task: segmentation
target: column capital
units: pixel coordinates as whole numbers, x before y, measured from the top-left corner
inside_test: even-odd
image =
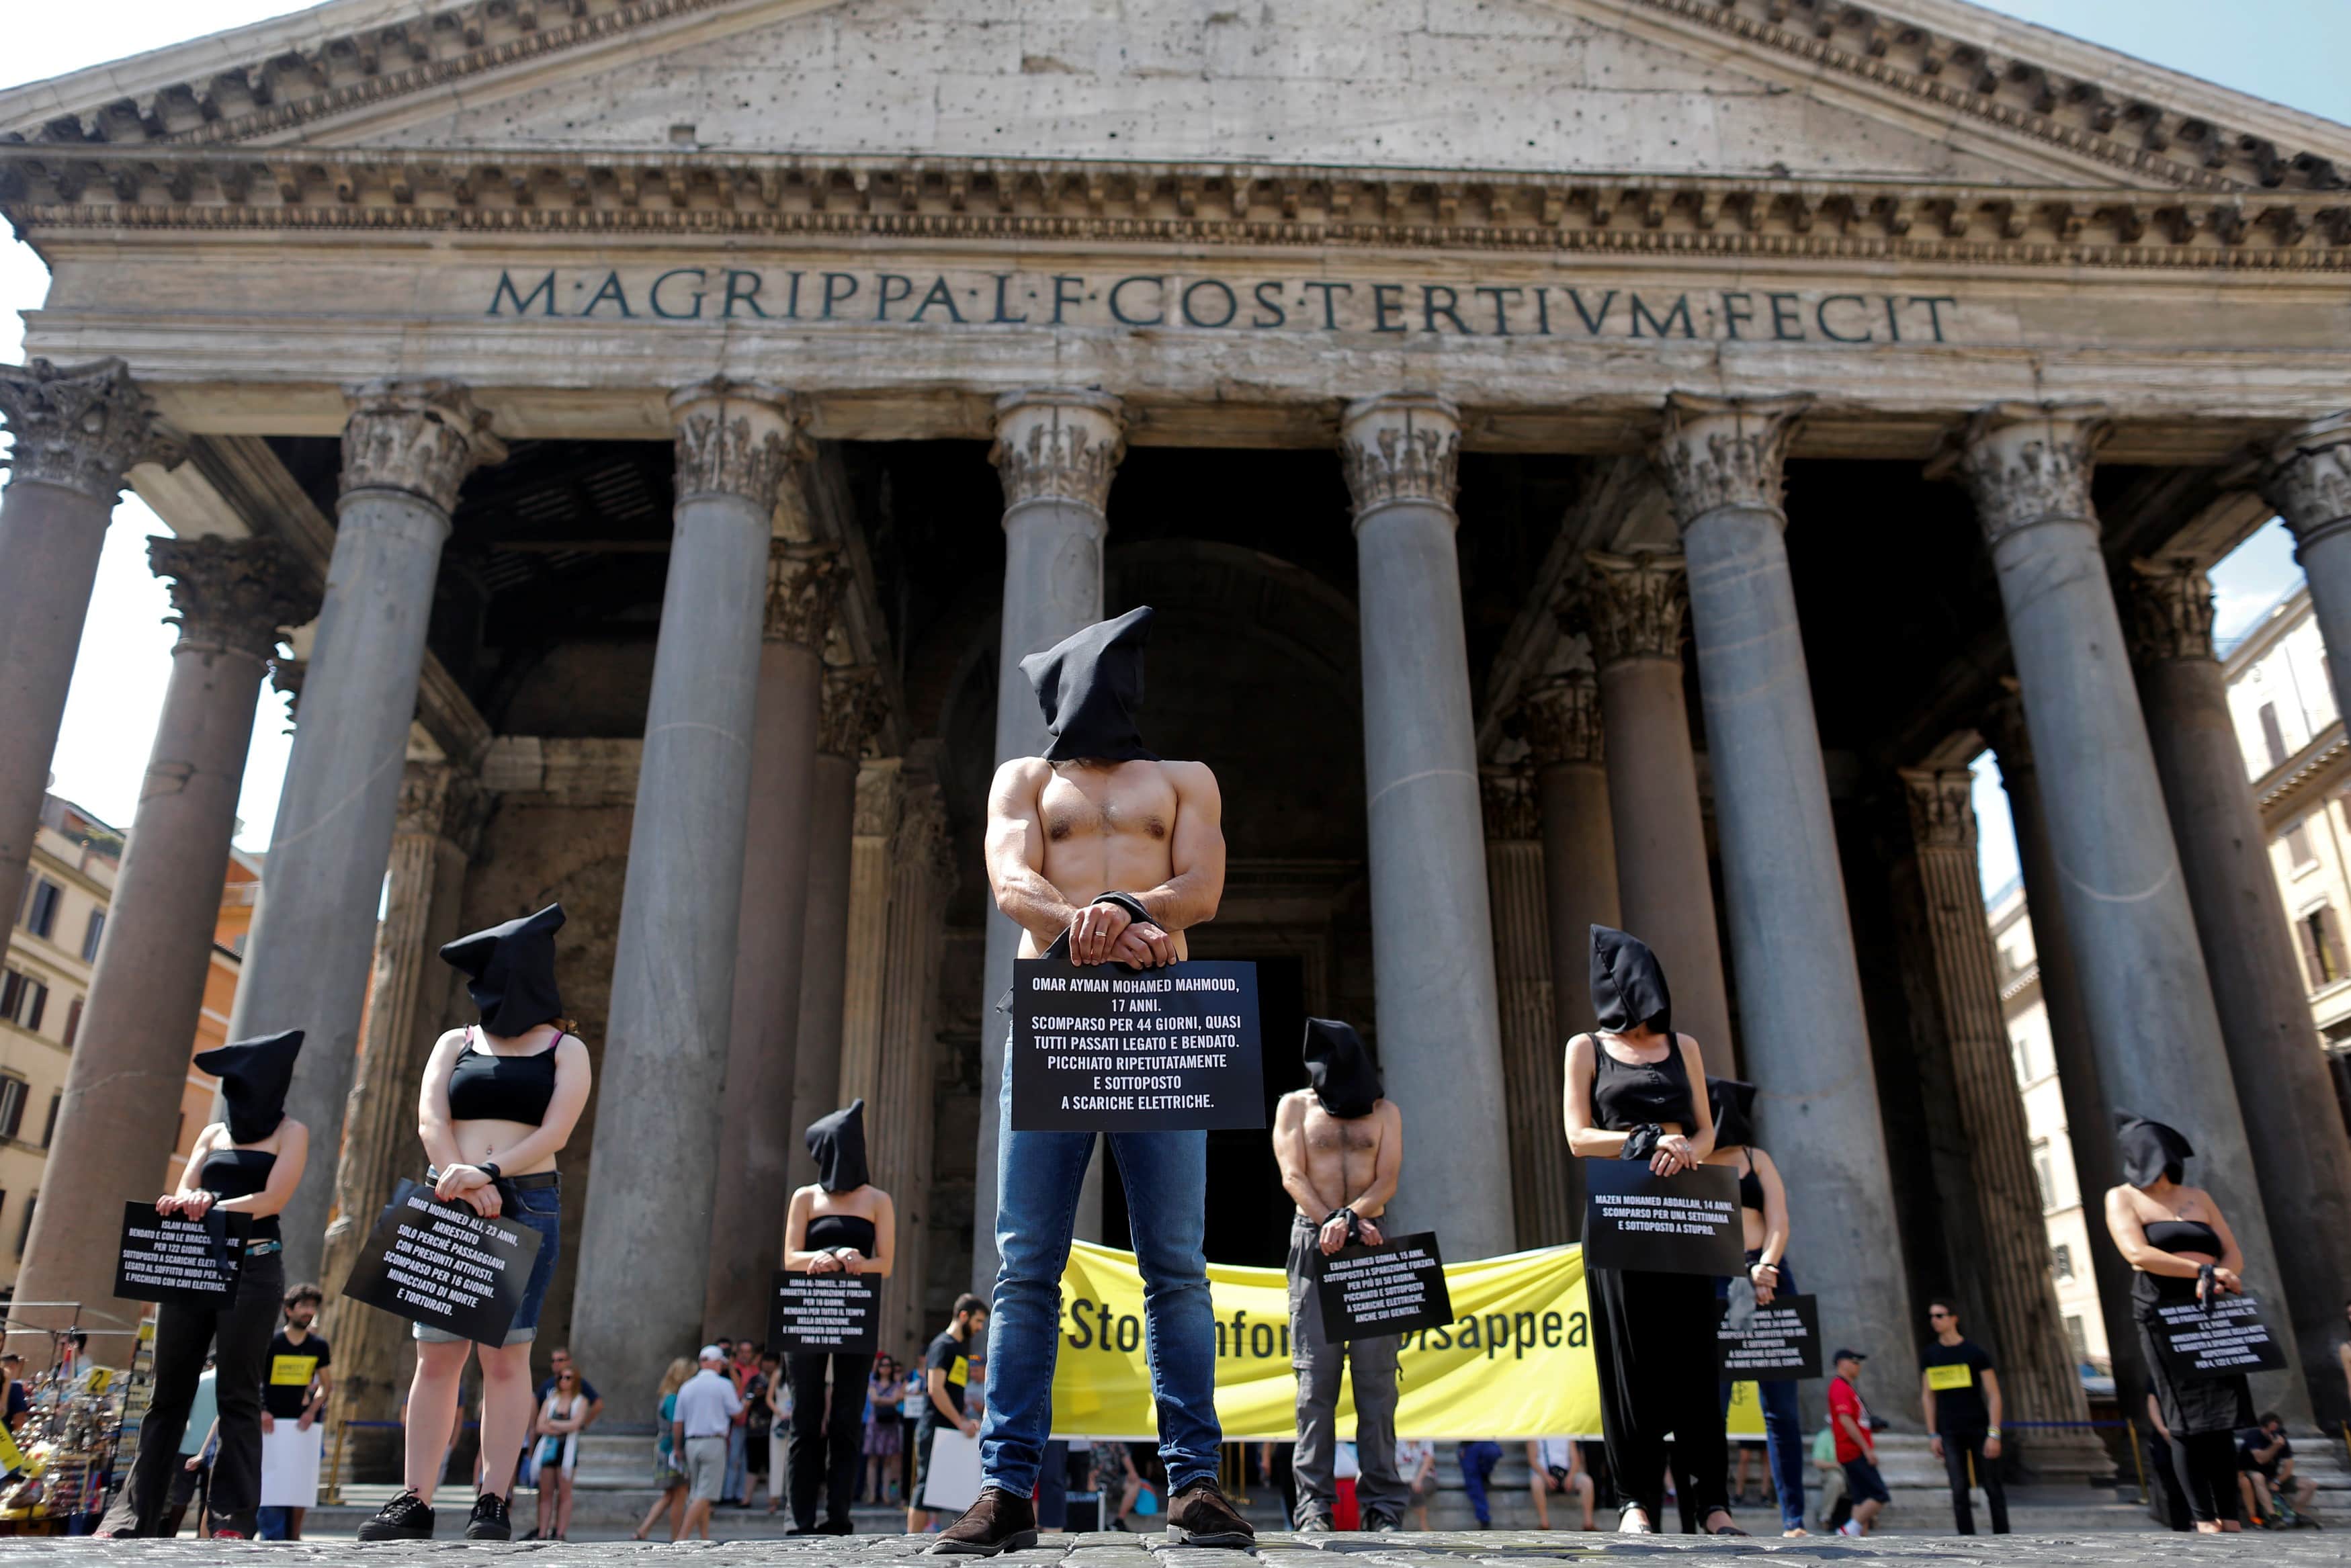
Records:
[[[321,591],[308,572],[281,541],[263,538],[233,538],[214,536],[183,538],[159,537],[147,540],[151,570],[167,581],[174,612],[165,622],[180,628],[175,651],[235,653],[266,664],[287,629],[311,621],[319,612]]]
[[[1604,670],[1629,659],[1647,657],[1679,662],[1687,599],[1687,572],[1684,558],[1676,552],[1641,551],[1622,555],[1595,551],[1587,553],[1579,628],[1588,634],[1595,664]]]
[[[2214,619],[2213,587],[2202,566],[2190,558],[2177,558],[2161,560],[2133,560],[2128,575],[2127,629],[2134,661],[2143,664],[2164,661],[2209,661],[2215,656],[2212,631]]]
[[[764,640],[796,643],[821,654],[834,624],[847,577],[838,550],[829,546],[803,544],[781,539],[771,541],[764,626]]]
[[[1972,773],[1965,768],[1906,768],[1898,771],[1904,786],[1915,841],[1921,850],[1945,850],[1974,853],[1976,846],[1976,822],[1971,803]]]
[[[1522,765],[1508,766],[1488,764],[1479,768],[1480,797],[1485,835],[1490,841],[1531,841],[1541,838],[1540,802],[1531,772]]]
[[[950,894],[956,881],[949,824],[939,784],[926,778],[909,778],[902,774],[899,793],[899,816],[892,844],[893,859],[901,865],[916,870],[931,881],[935,896],[944,897]]]
[[[503,460],[506,445],[490,431],[491,415],[475,404],[468,390],[455,382],[434,379],[393,378],[367,382],[346,393],[350,410],[343,434],[341,488],[345,495],[370,488],[406,492],[432,503],[445,514],[453,510],[461,483],[475,465]]]
[[[2323,418],[2291,433],[2272,446],[2263,464],[2260,484],[2262,496],[2280,513],[2302,547],[2351,526],[2351,411]]]
[[[1007,513],[1030,502],[1051,501],[1075,504],[1104,515],[1109,489],[1124,452],[1123,402],[1113,395],[1085,389],[1036,388],[1000,396],[995,406],[995,440],[988,456],[999,472]]]
[[[2091,487],[2096,449],[2110,430],[2106,406],[2096,402],[2008,402],[1979,409],[1954,436],[1955,451],[1930,467],[1930,475],[1955,470],[1968,486],[1988,541],[1994,544],[2019,529],[2049,521],[2096,522]]]
[[[874,665],[831,667],[825,671],[821,694],[819,751],[856,761],[879,731],[886,715],[881,673]]]
[[[1457,494],[1460,422],[1458,407],[1447,398],[1428,393],[1393,393],[1357,401],[1347,407],[1339,427],[1343,463],[1358,527],[1374,511],[1393,503],[1414,502],[1439,507],[1451,514]]]
[[[395,821],[395,835],[432,837],[447,841],[470,855],[489,813],[490,797],[470,772],[452,763],[409,760],[404,766]]]
[[[1604,733],[1594,675],[1590,671],[1577,670],[1557,674],[1532,686],[1519,699],[1524,734],[1537,768],[1576,763],[1600,764],[1604,758]]]
[[[769,383],[737,381],[721,375],[675,390],[668,399],[674,430],[675,459],[674,495],[680,499],[701,495],[730,495],[748,499],[763,513],[773,512],[793,456],[798,413],[789,392]]]
[[[1666,488],[1677,527],[1684,530],[1712,511],[1730,506],[1765,512],[1784,521],[1782,467],[1792,436],[1813,399],[1804,394],[1761,399],[1727,398],[1675,392],[1667,400],[1663,430],[1651,455],[1652,465]]]
[[[23,366],[0,366],[0,419],[15,437],[9,476],[68,488],[110,507],[122,489],[128,469],[143,461],[175,462],[182,455],[179,439],[162,424],[122,359],[108,359],[76,366],[62,366],[37,357]]]

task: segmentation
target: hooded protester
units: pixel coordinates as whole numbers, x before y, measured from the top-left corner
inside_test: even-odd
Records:
[[[1284,1187],[1296,1203],[1288,1262],[1291,1357],[1296,1375],[1295,1529],[1314,1534],[1333,1530],[1337,1503],[1337,1409],[1343,1375],[1351,1370],[1356,1416],[1357,1500],[1366,1531],[1399,1531],[1412,1494],[1396,1464],[1395,1418],[1399,1340],[1392,1334],[1334,1342],[1325,1332],[1319,1289],[1325,1257],[1353,1242],[1378,1245],[1385,1239],[1378,1218],[1396,1190],[1403,1153],[1400,1109],[1383,1098],[1380,1070],[1354,1030],[1341,1020],[1309,1018],[1301,1051],[1310,1087],[1285,1094],[1277,1107],[1272,1141]]]
[[[891,1196],[871,1183],[865,1133],[865,1102],[861,1099],[809,1124],[803,1138],[819,1179],[792,1193],[788,1212],[783,1266],[788,1271],[887,1277],[893,1268],[895,1217]],[[784,1358],[793,1398],[787,1469],[796,1535],[852,1534],[851,1510],[856,1491],[863,1439],[865,1398],[875,1359],[873,1352],[793,1353]],[[821,1490],[826,1511],[820,1524],[817,1501]]]
[[[1757,1306],[1769,1305],[1778,1295],[1798,1293],[1793,1273],[1785,1258],[1791,1236],[1790,1207],[1782,1176],[1769,1153],[1754,1145],[1753,1109],[1757,1092],[1754,1083],[1712,1076],[1706,1080],[1716,1144],[1705,1163],[1729,1168],[1737,1175],[1747,1273],[1743,1281],[1718,1281],[1718,1297],[1732,1303],[1734,1316],[1750,1301]],[[1808,1455],[1794,1380],[1770,1380],[1758,1382],[1771,1468],[1785,1537],[1805,1536],[1803,1483]],[[1735,1387],[1730,1380],[1720,1380],[1718,1392],[1726,1414]]]
[[[541,1239],[503,1344],[481,1346],[421,1320],[412,1325],[417,1358],[405,1418],[407,1487],[357,1531],[362,1541],[430,1539],[434,1528],[434,1500],[467,1359],[478,1353],[483,1374],[481,1484],[465,1533],[470,1540],[509,1540],[512,1472],[538,1408],[528,1365],[537,1326],[560,1254],[561,1183],[556,1164],[590,1097],[592,1071],[586,1047],[562,1016],[554,936],[566,920],[559,904],[457,939],[440,948],[442,959],[464,975],[480,1022],[443,1034],[427,1063],[419,1098],[420,1129],[430,1163],[424,1176],[438,1198],[536,1231]]]
[[[2234,1433],[2254,1424],[2254,1409],[2244,1375],[2191,1379],[2177,1376],[2160,1352],[2162,1312],[2242,1292],[2243,1255],[2220,1208],[2208,1191],[2184,1184],[2187,1162],[2195,1153],[2186,1136],[2167,1124],[2126,1113],[2116,1113],[2114,1139],[2126,1183],[2108,1190],[2105,1202],[2107,1230],[2134,1270],[2131,1298],[2145,1371],[2168,1437],[2171,1458],[2198,1532],[2234,1531],[2241,1528]]]
[[[1586,1278],[1606,1449],[1620,1492],[1620,1532],[1654,1534],[1659,1526],[1669,1435],[1680,1502],[1709,1534],[1744,1535],[1729,1514],[1725,1412],[1713,1354],[1719,1311],[1714,1287],[1703,1275],[1591,1268]],[[1566,1050],[1566,1128],[1572,1153],[1587,1159],[1642,1159],[1658,1176],[1674,1176],[1709,1159],[1716,1134],[1699,1042],[1672,1030],[1670,992],[1661,965],[1646,944],[1625,932],[1595,924],[1591,929],[1591,1000],[1599,1029],[1573,1038]]]
[[[1025,657],[1019,664],[1036,694],[1051,740],[1042,755],[1046,760],[1103,763],[1159,759],[1144,744],[1134,716],[1144,701],[1143,658],[1155,611],[1144,605],[1112,620],[1087,626],[1046,651]]]
[[[219,1078],[225,1118],[202,1129],[174,1190],[157,1199],[157,1213],[193,1220],[242,1215],[246,1224],[235,1300],[224,1308],[162,1302],[156,1309],[153,1390],[128,1482],[97,1533],[111,1537],[160,1535],[188,1420],[208,1350],[214,1354],[219,1441],[208,1504],[218,1538],[251,1538],[256,1529],[261,1486],[263,1390],[285,1287],[278,1215],[299,1185],[307,1161],[308,1129],[283,1111],[304,1031],[291,1030],[229,1044],[194,1056],[194,1066]]]

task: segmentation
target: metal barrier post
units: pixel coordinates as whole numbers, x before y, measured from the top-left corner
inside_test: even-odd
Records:
[[[346,1418],[337,1423],[326,1501],[330,1505],[340,1505],[342,1500],[343,1463],[349,1422]]]
[[[2129,1437],[2129,1445],[2133,1458],[2143,1505],[2152,1506],[2154,1500],[2149,1489],[2149,1484],[2145,1464],[2143,1447],[2138,1437],[2134,1420],[2126,1417],[2125,1423]]]

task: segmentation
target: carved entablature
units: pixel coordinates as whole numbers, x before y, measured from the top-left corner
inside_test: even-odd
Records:
[[[13,453],[5,460],[12,477],[66,487],[110,506],[122,489],[129,468],[144,461],[177,462],[179,444],[156,420],[149,401],[119,358],[77,366],[60,366],[37,357],[27,366],[0,366],[0,418],[14,438]]]
[[[1634,658],[1679,660],[1687,603],[1687,570],[1681,555],[1646,550],[1624,556],[1596,551],[1588,553],[1577,625],[1589,636],[1594,664],[1603,670]]]
[[[1452,509],[1457,492],[1460,437],[1458,411],[1449,400],[1434,394],[1399,393],[1364,400],[1349,406],[1343,419],[1340,437],[1343,468],[1358,521],[1378,507],[1399,502],[1417,502]]]
[[[766,640],[793,643],[821,653],[833,626],[849,575],[842,566],[838,549],[778,540],[771,542],[763,634]]]
[[[796,417],[788,394],[774,387],[716,378],[675,392],[669,399],[674,430],[676,496],[681,499],[698,495],[728,495],[748,499],[763,512],[772,512],[794,454],[793,431]]]
[[[1937,850],[1958,852],[1972,856],[1976,850],[1976,822],[1971,801],[1972,774],[1966,768],[1900,769],[1915,841],[1921,851]]]
[[[2017,529],[2052,521],[2096,522],[2091,487],[2096,449],[2109,430],[2105,406],[2096,403],[2003,402],[1976,412],[1959,434],[1953,465],[1967,484],[1988,540],[1995,544]]]
[[[206,537],[155,537],[146,541],[151,570],[166,580],[174,612],[165,622],[180,628],[175,651],[233,653],[267,663],[286,630],[316,618],[321,591],[308,570],[284,544],[273,538]]]
[[[881,670],[869,665],[830,668],[825,673],[820,702],[820,752],[856,760],[879,732],[887,715]]]
[[[2211,581],[2199,563],[2189,559],[2132,561],[2127,602],[2127,628],[2134,659],[2142,664],[2213,659],[2214,591]]]
[[[341,485],[345,495],[366,489],[392,489],[423,497],[446,513],[454,508],[460,485],[475,465],[503,460],[507,448],[490,431],[490,414],[475,406],[467,390],[451,382],[430,379],[392,379],[368,383],[349,393],[350,408],[343,434]]]
[[[1104,393],[1077,389],[1037,389],[1007,394],[996,407],[996,439],[989,455],[999,474],[1007,511],[1030,502],[1055,501],[1080,505],[1100,514],[1106,510],[1107,494],[1124,452],[1124,416],[1121,400]]]
[[[2316,422],[2288,435],[2273,446],[2262,471],[2262,494],[2279,511],[2303,547],[2351,525],[2351,413],[2342,413]]]
[[[1519,700],[1522,731],[1537,768],[1578,763],[1601,763],[1604,758],[1604,733],[1594,675],[1588,670],[1573,670],[1551,677],[1527,689]]]
[[[1532,773],[1523,766],[1489,766],[1479,768],[1480,798],[1486,838],[1498,841],[1536,841],[1541,837],[1540,800]]]
[[[1652,464],[1665,486],[1677,525],[1685,529],[1710,512],[1730,506],[1784,517],[1782,472],[1788,445],[1810,399],[1802,396],[1765,399],[1729,399],[1676,392],[1667,399],[1663,434],[1652,452]]]

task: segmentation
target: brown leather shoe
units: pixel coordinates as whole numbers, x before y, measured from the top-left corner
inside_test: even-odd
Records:
[[[1197,1547],[1249,1550],[1257,1544],[1253,1528],[1230,1504],[1213,1479],[1200,1479],[1177,1494],[1169,1505],[1165,1534],[1172,1542]]]
[[[991,1555],[1034,1547],[1040,1542],[1032,1502],[993,1488],[983,1490],[976,1502],[925,1549],[927,1554]]]

